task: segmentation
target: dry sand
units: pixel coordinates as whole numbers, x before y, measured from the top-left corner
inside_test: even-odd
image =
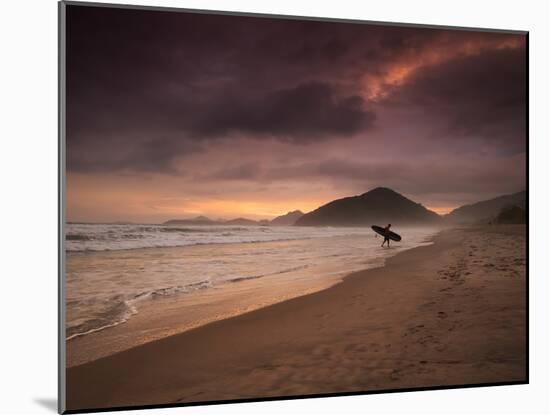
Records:
[[[485,383],[526,381],[526,248],[525,225],[446,230],[437,236],[434,244],[405,251],[388,260],[385,267],[354,273],[341,283],[326,290],[287,301],[140,346],[67,370],[67,409],[80,409],[284,396]]]

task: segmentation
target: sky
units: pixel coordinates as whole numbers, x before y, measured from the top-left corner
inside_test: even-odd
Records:
[[[268,219],[296,209],[307,212],[337,198],[361,194],[379,186],[388,187],[441,214],[462,205],[526,189],[526,36],[517,34],[242,16],[165,12],[68,5],[67,10],[67,220],[95,222],[128,221],[154,223],[170,219],[195,217]]]

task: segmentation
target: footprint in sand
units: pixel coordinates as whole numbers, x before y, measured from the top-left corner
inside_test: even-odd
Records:
[[[408,334],[414,334],[420,331],[424,326],[423,324],[408,328],[406,333],[405,336]]]

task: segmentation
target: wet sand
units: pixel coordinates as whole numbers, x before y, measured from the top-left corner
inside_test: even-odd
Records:
[[[341,283],[323,291],[290,300],[155,341],[67,370],[67,409],[80,409],[237,399],[437,386],[503,382],[521,382],[526,380],[526,226],[512,225],[477,228],[445,230],[434,239],[434,244],[403,252],[389,259],[384,267],[353,273]]]

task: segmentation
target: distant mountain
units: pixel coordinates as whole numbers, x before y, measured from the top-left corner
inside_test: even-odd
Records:
[[[300,226],[369,226],[375,224],[385,224],[389,223],[402,225],[407,224],[433,224],[441,222],[441,217],[434,212],[427,209],[420,204],[412,201],[398,193],[388,188],[378,187],[364,194],[336,200],[324,205],[313,211],[304,215],[296,221],[295,225]]]
[[[244,218],[238,218],[234,219],[223,222],[224,225],[230,225],[247,226],[260,225],[260,223],[256,221]]]
[[[526,205],[526,192],[522,191],[514,194],[501,196],[496,198],[460,207],[452,211],[444,217],[445,221],[452,223],[477,223],[488,222],[494,219],[498,216],[502,209],[516,206],[525,209]]]
[[[284,215],[279,216],[270,221],[270,225],[275,226],[290,226],[294,225],[296,221],[304,215],[304,213],[299,210],[295,210],[287,213]]]
[[[177,219],[169,220],[163,223],[163,225],[203,225],[201,226],[208,225],[214,225],[219,223],[219,222],[211,220],[210,218],[203,216],[199,216],[191,219]]]
[[[164,225],[176,225],[180,226],[182,225],[187,226],[191,225],[198,226],[218,225],[239,226],[251,226],[268,225],[269,221],[264,220],[260,221],[255,221],[250,219],[242,218],[238,218],[230,220],[225,220],[221,219],[217,220],[213,220],[207,217],[203,216],[199,216],[191,219],[177,219],[169,220],[161,224]]]

